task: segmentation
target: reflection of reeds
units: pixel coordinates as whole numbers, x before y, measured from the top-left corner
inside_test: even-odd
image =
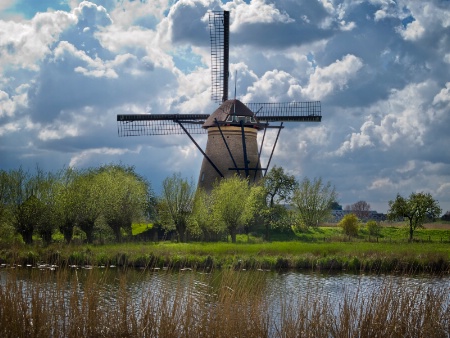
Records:
[[[106,270],[76,271],[65,269],[55,272],[33,270],[27,278],[9,270],[0,281],[0,337],[220,337],[437,337],[448,337],[450,333],[450,308],[449,289],[446,285],[438,292],[425,289],[419,285],[398,290],[398,286],[387,283],[371,294],[364,290],[343,295],[339,307],[325,295],[319,296],[306,293],[297,297],[290,295],[277,296],[266,294],[266,277],[264,272],[239,272],[231,269],[208,275],[188,272],[153,272],[163,277],[168,276],[158,287],[141,290],[136,296],[136,290],[130,291],[130,281],[127,273],[110,273]],[[273,307],[274,296],[278,305]]]

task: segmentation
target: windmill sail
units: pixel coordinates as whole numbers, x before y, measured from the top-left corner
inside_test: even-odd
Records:
[[[208,114],[127,114],[125,115],[117,115],[118,131],[119,136],[123,137],[132,136],[155,135],[162,135],[185,134],[185,131],[181,125],[191,134],[202,134],[206,133],[206,130],[202,128],[202,125],[209,116]]]
[[[248,108],[255,113],[256,118],[261,122],[314,122],[321,122],[321,105],[320,101],[312,101],[308,102],[296,102],[274,103],[245,103]]]
[[[211,78],[212,82],[211,97],[214,102],[225,102],[228,98],[228,86],[229,64],[229,11],[212,11],[209,16],[210,39],[211,43]]]

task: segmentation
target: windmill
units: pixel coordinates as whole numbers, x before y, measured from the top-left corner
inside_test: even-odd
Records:
[[[211,11],[209,15],[209,22],[211,46],[211,72],[212,84],[211,97],[215,102],[220,102],[220,106],[211,114],[125,114],[117,115],[118,129],[119,136],[165,135],[186,134],[204,156],[199,176],[198,186],[210,192],[216,180],[237,174],[252,181],[257,181],[267,173],[284,122],[321,122],[321,108],[320,101],[275,103],[243,103],[236,99],[228,99],[229,51],[229,11]],[[261,166],[261,154],[267,130],[273,128],[278,130],[266,167]],[[206,149],[202,149],[192,135],[208,133]],[[257,135],[259,131],[263,132],[262,141],[258,148]]]

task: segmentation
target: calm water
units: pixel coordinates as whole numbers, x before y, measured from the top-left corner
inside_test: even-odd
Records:
[[[257,278],[260,282],[257,287],[262,288],[268,300],[276,307],[282,300],[294,301],[308,297],[311,299],[319,297],[326,298],[338,308],[345,294],[351,298],[357,296],[361,299],[366,298],[378,293],[387,286],[400,293],[409,290],[423,292],[430,290],[446,293],[450,302],[450,276],[441,276],[419,275],[415,276],[393,275],[349,274],[342,273],[336,274],[329,274],[298,272],[291,271],[279,273],[267,271],[243,271],[238,273],[244,277]],[[5,285],[7,278],[14,278],[22,283],[24,288],[40,280],[41,287],[49,291],[55,289],[57,283],[63,283],[68,293],[75,285],[82,294],[84,290],[84,286],[89,276],[94,276],[94,280],[100,281],[97,285],[101,288],[104,299],[114,301],[122,284],[137,304],[142,297],[150,292],[157,295],[169,290],[179,290],[188,289],[188,293],[201,295],[212,294],[221,277],[220,272],[210,273],[201,273],[188,270],[167,272],[162,270],[153,271],[132,269],[125,271],[118,269],[106,269],[96,268],[92,270],[83,268],[73,269],[61,280],[55,270],[22,267],[15,269],[0,268],[0,285]]]

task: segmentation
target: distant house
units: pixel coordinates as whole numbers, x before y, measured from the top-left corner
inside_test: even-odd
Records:
[[[367,217],[365,217],[360,221],[366,222],[370,220],[373,220],[378,222],[385,221],[387,218],[386,214],[380,213],[376,211],[368,211],[367,213]],[[337,223],[347,214],[353,213],[353,211],[349,210],[332,210],[332,216],[330,222],[335,223]]]

